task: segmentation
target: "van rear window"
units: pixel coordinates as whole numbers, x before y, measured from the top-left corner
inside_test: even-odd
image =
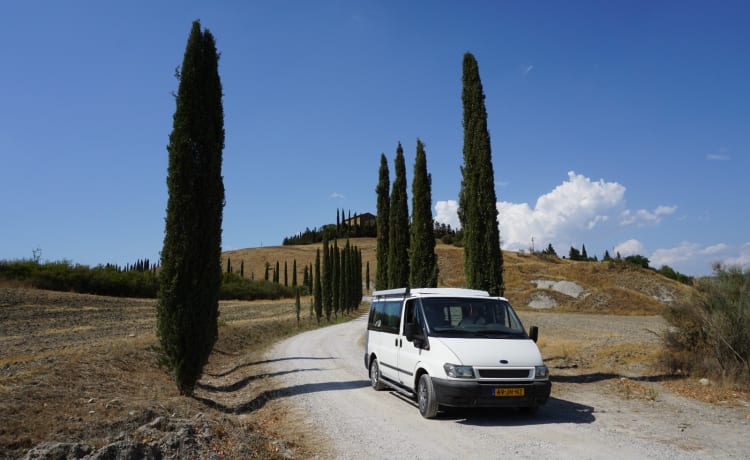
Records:
[[[398,334],[400,323],[402,300],[396,300],[394,301],[377,301],[372,303],[368,320],[368,330],[373,330],[390,333]]]

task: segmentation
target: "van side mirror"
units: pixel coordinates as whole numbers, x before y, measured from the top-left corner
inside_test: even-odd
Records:
[[[537,342],[538,338],[538,327],[536,326],[531,326],[529,330],[529,337],[535,342]]]

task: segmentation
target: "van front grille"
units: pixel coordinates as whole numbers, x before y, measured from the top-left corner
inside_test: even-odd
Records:
[[[527,369],[478,369],[478,373],[480,378],[494,378],[511,379],[515,378],[518,379],[522,379],[529,378],[531,370]]]

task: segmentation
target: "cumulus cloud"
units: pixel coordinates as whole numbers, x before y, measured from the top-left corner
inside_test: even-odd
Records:
[[[664,217],[674,214],[677,208],[673,206],[659,206],[652,210],[625,210],[625,187],[617,182],[591,179],[583,175],[570,171],[566,180],[547,193],[540,195],[532,207],[527,203],[500,202],[496,204],[499,216],[500,232],[503,248],[510,250],[527,250],[533,240],[540,246],[551,244],[558,249],[581,244],[592,238],[627,227],[639,228],[644,226],[660,224]],[[437,201],[435,218],[438,223],[448,224],[453,228],[460,228],[457,212],[459,203],[455,200]],[[628,240],[613,248],[624,256],[643,253],[644,246],[636,240]]]
[[[330,194],[330,198],[337,199],[341,199],[345,198],[344,195],[338,192],[334,192]]]
[[[621,206],[624,202],[625,187],[615,182],[594,181],[570,170],[567,180],[539,198],[532,209],[527,203],[518,204],[506,202],[498,203],[501,233],[505,245],[510,248],[521,249],[528,247],[531,237],[539,241],[563,241],[568,242],[579,239],[575,236],[583,231],[589,231],[608,221],[612,210]]]
[[[435,207],[436,211],[435,220],[440,223],[449,225],[455,229],[460,228],[460,224],[457,213],[458,209],[458,202],[454,200],[449,200],[445,201],[438,201]]]
[[[643,249],[643,244],[639,241],[634,239],[630,239],[619,244],[614,247],[614,253],[610,255],[614,257],[619,253],[623,257],[634,255],[642,255]]]
[[[579,241],[581,231],[590,231],[607,222],[616,209],[620,209],[624,204],[625,187],[615,182],[595,181],[570,170],[567,180],[549,192],[539,197],[533,208],[526,203],[497,202],[503,247],[507,249],[526,249],[529,245],[532,237],[541,242],[563,242],[568,245],[571,241]],[[436,208],[436,220],[441,223],[449,224],[456,229],[459,225],[457,214],[458,204],[455,200],[437,202]]]

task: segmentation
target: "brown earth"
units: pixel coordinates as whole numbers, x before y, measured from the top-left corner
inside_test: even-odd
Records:
[[[299,416],[278,376],[272,374],[264,361],[264,349],[278,337],[316,326],[305,315],[310,299],[302,298],[303,320],[298,329],[294,301],[220,302],[220,337],[194,397],[181,397],[167,372],[159,366],[158,340],[155,335],[155,299],[124,299],[0,286],[0,414],[0,458],[19,458],[43,442],[68,443],[44,446],[46,451],[81,452],[101,456],[112,450],[139,452],[141,457],[158,450],[164,458],[259,458],[305,457],[327,453],[326,437],[300,429]],[[660,350],[659,335],[667,325],[659,316],[667,300],[680,301],[690,297],[692,289],[649,271],[616,264],[578,262],[505,252],[506,293],[527,324],[541,325],[540,347],[547,362],[560,379],[555,391],[594,391],[606,398],[611,391],[629,398],[653,398],[658,394],[677,392],[715,404],[747,407],[748,395],[730,387],[697,384],[697,379],[669,379],[653,366]],[[297,263],[300,281],[304,265],[314,262],[317,245],[262,248],[226,252],[236,270],[242,260],[246,276],[262,277],[265,263]],[[462,282],[462,249],[440,244],[438,248],[441,286],[460,286]],[[586,294],[574,297],[534,285],[537,279],[575,281]],[[375,276],[374,239],[357,239],[351,241],[363,251],[364,264],[369,260],[371,279]],[[554,298],[558,306],[551,310],[536,311],[526,306],[538,294]]]

